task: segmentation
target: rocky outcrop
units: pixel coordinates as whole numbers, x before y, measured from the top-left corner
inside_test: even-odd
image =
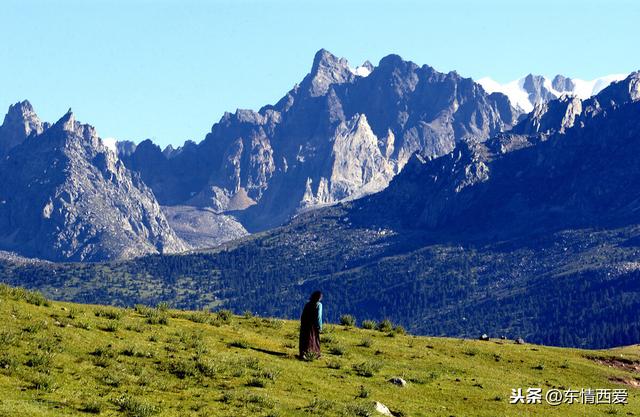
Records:
[[[583,119],[594,117],[608,110],[618,108],[623,105],[630,102],[636,102],[640,100],[640,70],[632,73],[625,79],[621,81],[613,83],[596,96],[589,100],[585,101],[584,106]]]
[[[115,145],[116,147],[116,154],[122,159],[128,158],[135,152],[137,145],[132,141],[125,140],[123,141],[116,141]]]
[[[319,183],[314,186],[312,178],[308,178],[302,202],[303,207],[335,203],[343,200],[355,198],[378,191],[386,187],[391,179],[396,173],[397,161],[390,158],[393,152],[394,140],[393,132],[389,131],[387,137],[379,139],[372,131],[365,115],[355,114],[351,120],[339,124],[334,134],[334,140],[331,155],[329,161],[330,175],[326,177],[320,177]]]
[[[44,131],[35,122],[30,125],[31,133],[20,143],[13,147],[0,164],[0,175],[4,179],[0,186],[0,248],[25,255],[52,260],[93,261],[126,258],[152,253],[169,253],[183,251],[189,247],[175,235],[167,222],[151,190],[142,182],[137,174],[132,174],[117,157],[114,152],[107,150],[93,127],[76,121],[70,110],[64,117]],[[28,119],[34,122],[38,118],[33,114]]]
[[[194,249],[212,248],[228,241],[242,237],[248,234],[242,225],[232,216],[217,213],[213,210],[209,208],[201,208],[189,206],[163,206],[162,210],[171,226],[178,236],[190,245]]]
[[[554,89],[559,92],[572,92],[575,88],[575,83],[569,78],[558,74],[552,80],[551,84]]]
[[[40,121],[31,104],[26,100],[10,106],[8,112],[5,117],[3,123],[0,127],[0,155],[6,154],[10,150],[16,146],[24,142],[29,136],[41,134],[48,125]]]
[[[308,97],[317,97],[326,95],[332,86],[341,84],[351,82],[355,79],[355,74],[350,69],[348,61],[343,58],[339,58],[323,49],[316,53],[310,74],[301,82],[301,87]]]
[[[535,106],[534,110],[526,116],[524,120],[513,129],[514,133],[526,134],[530,135],[532,134],[558,132],[563,132],[567,129],[573,127],[577,119],[582,113],[582,100],[574,96],[563,96],[559,99],[541,103]]]
[[[557,98],[557,96],[550,91],[545,85],[546,79],[542,76],[538,75],[528,74],[523,81],[523,88],[528,94],[528,98],[531,103],[535,106]]]

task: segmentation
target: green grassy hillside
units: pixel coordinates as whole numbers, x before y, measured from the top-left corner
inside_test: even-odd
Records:
[[[125,309],[49,301],[37,294],[0,285],[0,416],[96,415],[133,417],[158,416],[378,416],[372,408],[375,401],[383,403],[398,416],[585,416],[640,415],[640,391],[633,387],[640,376],[640,349],[633,347],[600,351],[590,351],[519,344],[506,340],[483,341],[409,336],[389,326],[371,330],[329,324],[323,334],[323,357],[310,361],[297,360],[297,322],[233,315],[225,311],[213,313],[170,310],[164,307]],[[627,388],[629,393],[628,405],[509,405],[511,389],[521,387],[560,388]],[[395,386],[387,380],[399,376],[407,381],[406,387]]]

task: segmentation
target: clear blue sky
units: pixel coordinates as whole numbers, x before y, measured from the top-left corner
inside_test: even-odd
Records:
[[[201,140],[226,109],[257,108],[278,100],[309,71],[314,53],[322,47],[348,59],[354,66],[368,59],[375,65],[385,54],[396,53],[419,64],[428,64],[441,71],[453,70],[476,79],[487,75],[504,82],[531,72],[550,75],[558,73],[585,79],[640,69],[638,56],[640,9],[638,0],[528,1],[347,1],[293,1],[97,0],[2,0],[0,11],[0,107],[3,114],[10,103],[29,98],[42,119],[54,122],[71,106],[79,120],[94,125],[102,136],[138,141],[149,137],[161,145],[183,143],[185,139]]]

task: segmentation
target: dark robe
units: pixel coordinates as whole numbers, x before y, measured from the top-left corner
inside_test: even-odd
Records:
[[[320,355],[320,330],[318,324],[318,310],[317,303],[311,301],[306,303],[301,316],[301,320],[299,342],[299,349],[300,357],[303,358],[307,352],[314,352]]]

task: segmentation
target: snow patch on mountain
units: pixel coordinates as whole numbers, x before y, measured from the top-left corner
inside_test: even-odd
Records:
[[[350,68],[350,70],[354,75],[363,77],[367,77],[371,72],[371,70],[369,68],[361,66],[359,66],[355,68]]]
[[[501,84],[489,77],[485,77],[476,81],[489,93],[499,92],[506,95],[514,106],[518,106],[526,112],[532,111],[534,106],[530,101],[527,92],[524,88],[524,77],[520,79],[509,82],[505,84]]]
[[[349,71],[353,74],[360,77],[367,77],[372,72],[374,68],[372,64],[368,61],[365,61],[362,65],[358,66],[355,68],[349,67]]]
[[[116,138],[110,137],[106,138],[101,138],[103,145],[109,149],[115,154],[117,154],[117,142]]]
[[[614,82],[622,80],[626,78],[628,74],[613,74],[587,81],[578,79],[572,79],[575,85],[574,92],[579,98],[584,99],[597,94],[609,85]]]

